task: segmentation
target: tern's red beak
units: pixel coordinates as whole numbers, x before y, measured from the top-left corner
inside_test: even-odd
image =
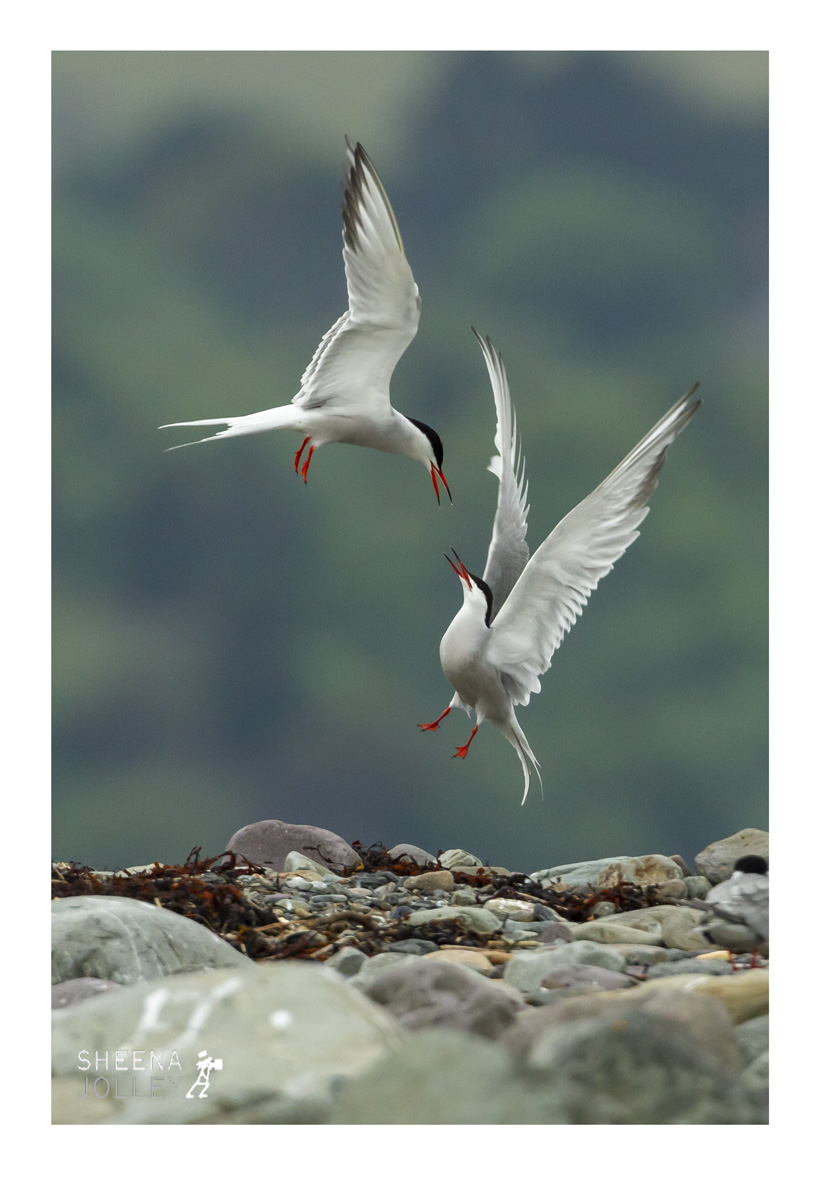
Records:
[[[453,562],[445,553],[445,557],[457,574],[467,585],[469,589],[472,589],[472,580],[465,566],[455,550],[451,547],[452,552],[457,562]]]
[[[436,465],[431,462],[430,466],[431,470],[431,477],[438,502],[440,506],[440,496],[438,482],[439,478],[446,489],[451,505],[452,503],[452,498],[449,486],[443,473]]]

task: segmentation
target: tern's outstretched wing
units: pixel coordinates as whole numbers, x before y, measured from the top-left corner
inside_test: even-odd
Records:
[[[490,615],[491,623],[503,605],[526,565],[529,555],[526,539],[528,507],[525,467],[517,437],[515,413],[513,409],[503,359],[488,336],[484,338],[473,328],[482,350],[490,377],[497,415],[495,445],[498,452],[491,460],[488,469],[499,478],[498,497],[492,537],[483,577],[491,590],[493,599]]]
[[[487,650],[488,661],[503,673],[512,702],[526,704],[531,694],[540,692],[540,677],[549,667],[554,652],[581,613],[592,591],[639,534],[638,527],[649,511],[646,503],[657,485],[657,477],[667,449],[695,413],[702,400],[692,398],[696,383],[631,451],[616,469],[560,522],[532,556],[494,622]]]
[[[388,404],[388,386],[395,365],[417,332],[421,300],[404,252],[402,240],[387,194],[370,159],[359,142],[355,146],[347,139],[349,161],[343,201],[343,251],[350,309],[325,334],[301,380],[302,386],[293,403],[306,407],[318,407],[330,401],[342,407],[348,401],[360,407],[368,403],[386,411]]]

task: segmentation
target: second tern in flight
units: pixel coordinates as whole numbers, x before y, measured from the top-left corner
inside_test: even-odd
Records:
[[[639,534],[638,527],[648,513],[647,501],[655,488],[667,448],[689,421],[702,401],[692,398],[698,383],[671,408],[600,485],[563,518],[530,559],[527,544],[527,490],[504,362],[490,339],[473,330],[482,348],[491,381],[497,415],[496,450],[488,469],[498,477],[498,499],[490,547],[482,578],[469,571],[456,553],[448,560],[461,581],[464,603],[442,638],[440,649],[442,669],[456,693],[437,721],[419,725],[423,731],[435,730],[454,706],[476,713],[476,721],[469,738],[453,755],[464,758],[483,720],[492,722],[515,748],[525,775],[524,801],[529,790],[531,763],[541,781],[538,763],[515,716],[514,705],[527,705],[532,694],[541,691],[540,676],[548,670],[554,653],[582,611],[592,591]]]
[[[298,473],[303,453],[307,450],[300,473],[305,482],[314,450],[331,442],[341,442],[408,456],[428,468],[439,503],[439,481],[451,495],[442,471],[443,451],[440,435],[423,422],[406,417],[391,406],[388,387],[394,368],[417,331],[421,302],[386,191],[363,147],[347,139],[348,159],[343,205],[343,252],[349,307],[324,336],[301,380],[301,387],[291,403],[248,415],[172,423],[168,427],[228,425],[225,429],[198,441],[204,441],[287,428],[304,436],[293,466]]]

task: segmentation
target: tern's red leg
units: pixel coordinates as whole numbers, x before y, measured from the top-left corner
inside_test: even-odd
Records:
[[[308,470],[315,446],[311,444],[305,461],[301,470],[301,474],[304,481],[306,484]]]
[[[301,456],[306,446],[310,440],[310,436],[306,436],[295,457],[294,470],[298,473]]]
[[[436,731],[440,723],[448,714],[451,710],[449,705],[435,722],[431,723],[421,723],[418,727],[423,731]]]
[[[470,745],[478,730],[478,725],[475,725],[468,740],[463,746],[458,747],[453,757],[458,757],[465,758],[467,754]]]

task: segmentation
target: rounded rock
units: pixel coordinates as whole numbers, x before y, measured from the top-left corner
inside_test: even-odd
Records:
[[[727,838],[711,843],[695,856],[694,867],[696,874],[705,875],[711,884],[715,885],[727,879],[732,875],[736,860],[747,855],[758,855],[768,862],[769,854],[769,836],[767,832],[753,828],[746,828]]]
[[[125,897],[77,896],[52,901],[52,983],[83,977],[109,979],[128,985],[181,973],[229,966],[256,970],[255,964],[206,927],[192,920],[149,903]]]
[[[340,871],[347,867],[361,866],[361,858],[345,840],[331,831],[310,825],[298,825],[271,819],[253,823],[241,828],[230,838],[225,852],[243,856],[251,862],[282,870],[288,853],[296,851],[322,864],[322,870]]]
[[[407,878],[403,886],[409,891],[417,891],[428,893],[439,890],[451,892],[454,886],[453,876],[451,870],[439,870],[424,873]]]

